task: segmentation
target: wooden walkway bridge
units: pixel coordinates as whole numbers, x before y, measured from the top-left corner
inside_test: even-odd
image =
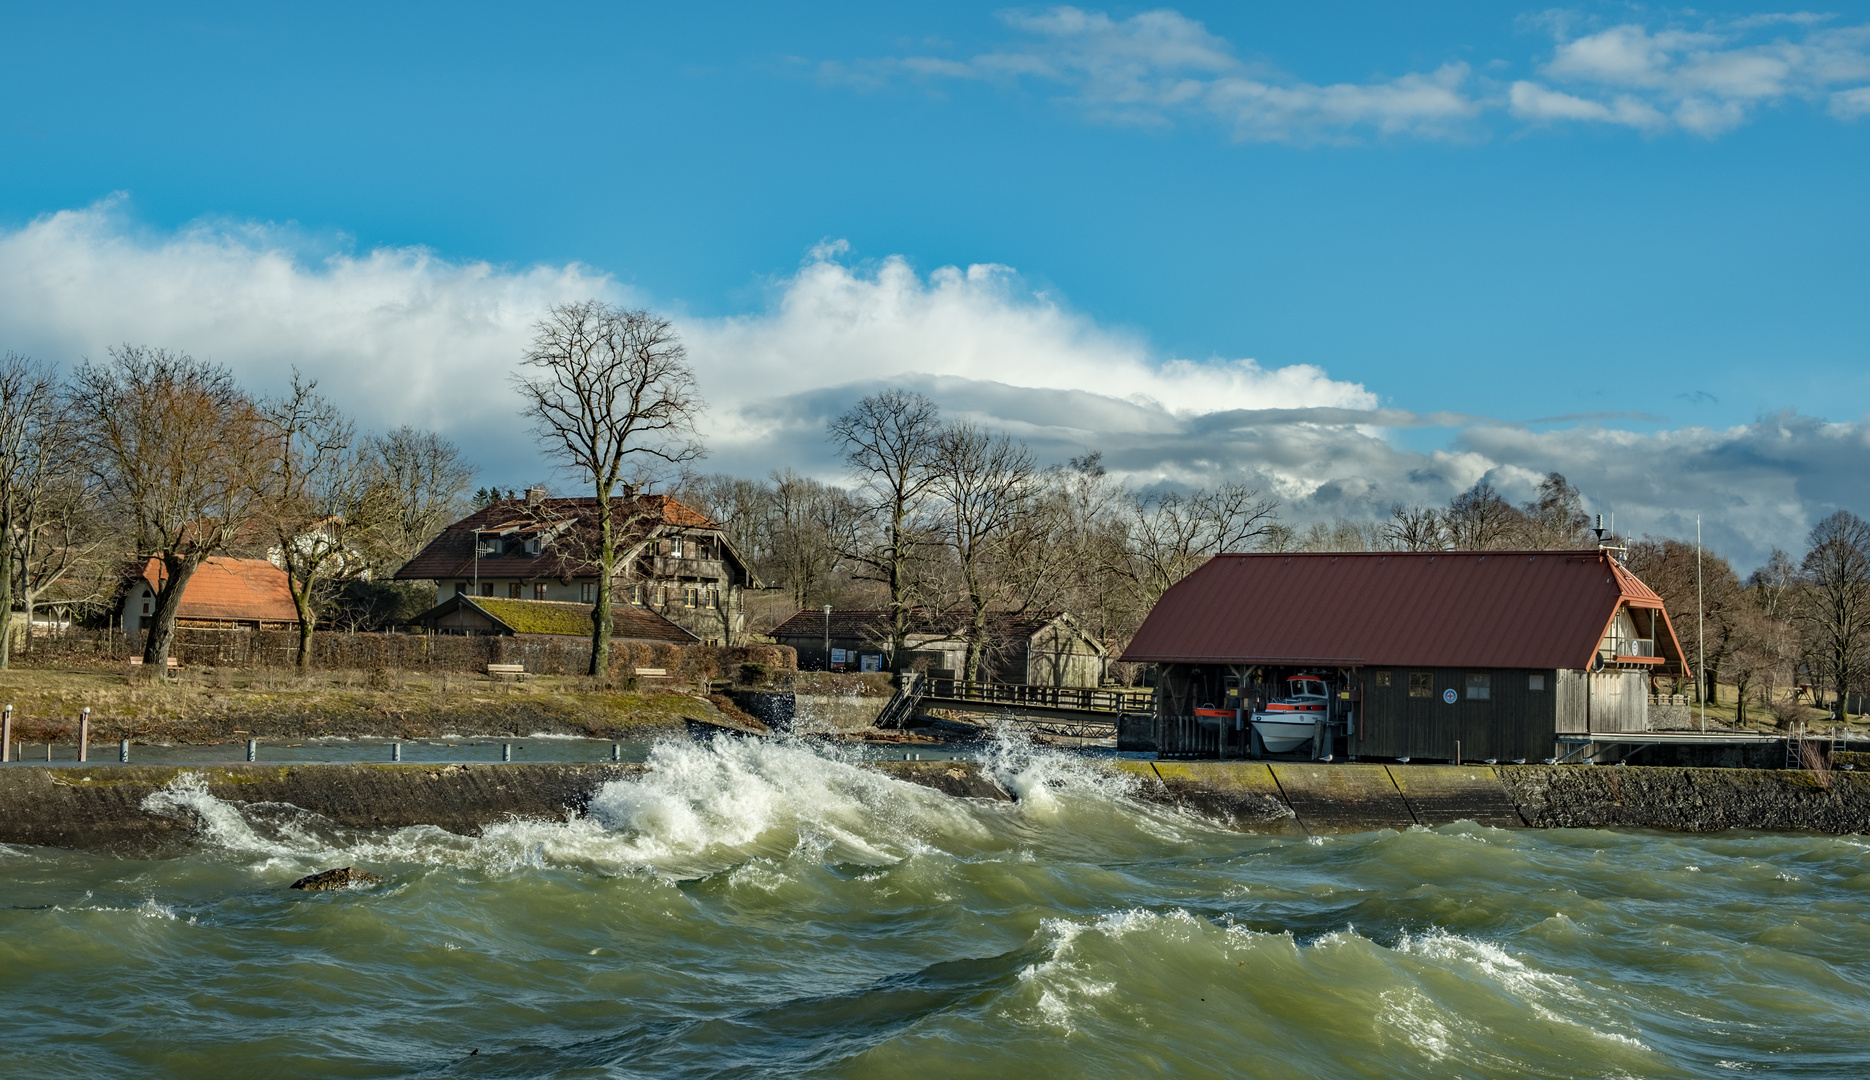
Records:
[[[924,706],[1006,717],[1044,735],[1083,739],[1114,739],[1119,715],[1148,713],[1154,709],[1153,691],[1146,688],[1083,688],[976,682],[953,679],[929,679],[920,700]]]

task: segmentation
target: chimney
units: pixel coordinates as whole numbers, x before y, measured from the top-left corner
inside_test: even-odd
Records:
[[[534,485],[526,490],[526,501],[528,506],[537,507],[547,498],[547,489],[542,485]]]

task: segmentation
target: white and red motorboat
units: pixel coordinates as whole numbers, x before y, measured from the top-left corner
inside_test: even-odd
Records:
[[[1326,722],[1329,696],[1325,681],[1317,675],[1295,675],[1288,679],[1288,692],[1286,697],[1268,703],[1252,717],[1252,726],[1264,750],[1271,753],[1289,752],[1318,737],[1322,726]]]

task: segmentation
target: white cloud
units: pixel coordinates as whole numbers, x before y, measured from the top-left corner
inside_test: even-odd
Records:
[[[1002,20],[1031,39],[1028,47],[991,51],[963,60],[923,56],[822,64],[820,70],[825,77],[874,87],[897,76],[1007,82],[1029,79],[1061,87],[1067,100],[1099,120],[1121,124],[1160,125],[1188,112],[1212,117],[1229,126],[1241,140],[1303,142],[1344,139],[1360,132],[1438,137],[1458,134],[1482,108],[1464,89],[1470,73],[1466,65],[1452,62],[1431,71],[1355,83],[1316,84],[1257,69],[1235,58],[1231,44],[1207,31],[1201,23],[1170,10],[1149,11],[1121,20],[1071,7],[1055,7],[1044,12],[1003,12]]]
[[[821,63],[823,77],[873,88],[901,79],[1039,85],[1058,89],[1061,101],[1104,123],[1159,126],[1192,116],[1217,120],[1242,141],[1339,142],[1369,134],[1431,138],[1473,137],[1486,133],[1479,121],[1494,110],[1533,124],[1605,123],[1652,132],[1673,128],[1711,137],[1746,123],[1761,108],[1795,100],[1828,104],[1831,115],[1848,120],[1870,111],[1870,26],[1831,27],[1829,16],[1785,12],[1655,27],[1633,22],[1572,33],[1588,21],[1575,13],[1549,12],[1535,20],[1554,32],[1553,53],[1538,65],[1540,81],[1520,79],[1505,87],[1475,77],[1466,63],[1448,62],[1431,71],[1329,84],[1311,82],[1237,59],[1233,44],[1177,11],[1155,10],[1121,19],[1072,6],[1001,14],[1021,41],[967,57],[916,56]]]
[[[1200,485],[1239,477],[1279,495],[1294,518],[1383,515],[1391,502],[1441,502],[1485,475],[1520,499],[1546,470],[1562,470],[1627,531],[1689,532],[1699,510],[1717,547],[1749,565],[1774,544],[1795,548],[1809,525],[1836,507],[1870,511],[1870,425],[1828,423],[1788,413],[1724,431],[1690,428],[1638,433],[1591,424],[1539,431],[1478,418],[1379,409],[1371,390],[1305,365],[1266,368],[1251,360],[1164,358],[1137,335],[1112,330],[1027,287],[1011,269],[989,264],[919,273],[900,258],[852,268],[841,243],[821,245],[795,274],[776,282],[765,310],[725,319],[679,318],[710,412],[711,467],[753,476],[787,465],[831,476],[837,469],[824,421],[876,387],[905,386],[931,394],[949,415],[968,416],[1025,438],[1047,462],[1099,449],[1110,467],[1135,483]],[[305,239],[287,229],[247,224],[198,225],[167,235],[137,229],[113,203],[46,216],[0,237],[0,323],[9,329],[4,346],[67,362],[125,341],[173,346],[226,363],[253,389],[277,389],[296,364],[369,426],[413,423],[456,438],[498,484],[526,483],[547,471],[526,436],[505,381],[536,317],[553,301],[591,296],[645,303],[585,266],[506,268],[403,249],[307,257]],[[1402,447],[1394,429],[1445,427],[1448,445],[1424,453]]]
[[[1630,96],[1622,96],[1609,103],[1590,100],[1550,89],[1529,81],[1515,81],[1510,88],[1510,106],[1514,115],[1524,120],[1539,121],[1581,120],[1621,124],[1642,129],[1653,129],[1668,126],[1668,118],[1647,104]]]
[[[1553,54],[1540,70],[1546,78],[1585,95],[1614,93],[1618,103],[1639,103],[1650,112],[1646,115],[1580,96],[1571,99],[1601,106],[1539,113],[1523,109],[1518,85],[1513,90],[1512,109],[1520,117],[1616,123],[1649,128],[1664,114],[1675,127],[1704,136],[1716,135],[1745,123],[1760,108],[1791,100],[1830,101],[1832,114],[1848,118],[1851,89],[1837,89],[1843,84],[1870,82],[1870,26],[1827,28],[1819,17],[1764,17],[1654,30],[1641,24],[1621,24],[1574,37],[1567,36],[1567,22],[1556,23],[1558,34]],[[1778,34],[1761,41],[1763,31]]]
[[[139,231],[113,199],[91,207],[42,216],[16,231],[0,233],[0,323],[9,329],[7,347],[65,362],[103,358],[107,347],[127,342],[175,347],[226,365],[247,385],[262,392],[283,387],[294,364],[319,379],[322,389],[365,422],[378,426],[413,425],[449,430],[465,443],[482,427],[508,447],[517,439],[504,379],[541,309],[556,300],[621,293],[607,277],[579,265],[512,271],[481,262],[454,262],[417,247],[331,254],[308,263],[293,229],[248,223],[195,225],[166,236]]]

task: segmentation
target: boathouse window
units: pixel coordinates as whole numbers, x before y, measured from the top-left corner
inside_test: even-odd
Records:
[[[1467,674],[1466,679],[1466,699],[1471,700],[1490,700],[1490,674]]]
[[[1432,674],[1423,672],[1411,672],[1409,676],[1409,685],[1408,696],[1414,698],[1426,698],[1433,697]]]
[[[1387,688],[1391,686],[1391,677],[1392,673],[1388,671],[1380,671],[1375,674],[1376,686],[1382,688]]]
[[[540,583],[534,585],[534,599],[542,601],[547,599],[547,585]]]
[[[591,583],[581,583],[579,587],[579,596],[580,602],[587,603],[594,603],[595,584]],[[640,602],[640,593],[632,599],[634,599]],[[640,586],[635,587],[640,591]]]
[[[1544,688],[1544,678],[1542,674],[1534,674],[1528,676],[1528,690],[1534,692],[1542,692]]]
[[[517,599],[521,598],[522,587],[518,582],[508,584],[508,597],[512,599]]]

